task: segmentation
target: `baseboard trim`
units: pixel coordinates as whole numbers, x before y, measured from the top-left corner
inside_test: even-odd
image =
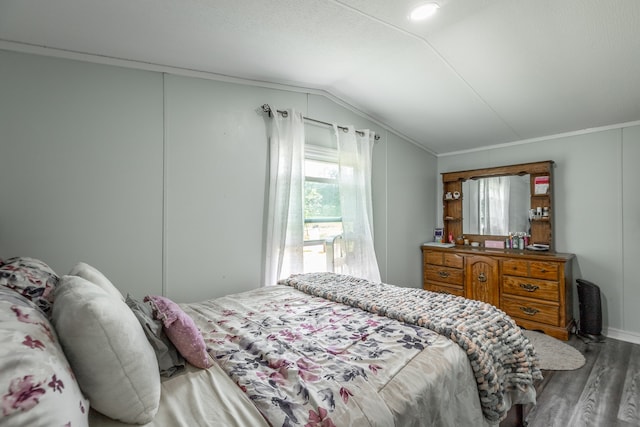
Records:
[[[632,343],[636,344],[640,344],[640,334],[632,332],[617,329],[613,328],[608,328],[606,331],[605,336],[615,339]]]

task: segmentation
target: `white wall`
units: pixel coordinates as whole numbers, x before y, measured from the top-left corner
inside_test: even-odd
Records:
[[[558,252],[575,253],[574,278],[584,278],[597,284],[601,288],[604,328],[608,335],[640,343],[640,311],[636,308],[640,302],[640,281],[634,265],[639,258],[638,242],[640,242],[640,199],[636,186],[640,179],[640,168],[636,165],[640,159],[640,126],[599,131],[579,135],[551,138],[533,143],[517,144],[479,151],[438,157],[439,172],[489,167],[509,164],[551,160],[555,161],[554,184],[555,244]],[[441,194],[436,199],[437,223],[442,221]],[[577,294],[574,280],[574,316],[579,317]]]
[[[633,332],[640,336],[640,294],[640,276],[638,269],[640,262],[640,191],[639,187],[640,179],[640,126],[622,129],[622,148],[621,152],[622,162],[622,186],[621,190],[622,200],[622,221],[623,285],[621,297],[623,303],[621,309],[623,313],[621,329]]]
[[[436,159],[423,155],[422,150],[414,146],[400,143],[399,139],[391,139],[388,144],[387,161],[388,168],[387,201],[387,238],[388,242],[387,259],[389,282],[410,287],[417,282],[422,288],[422,254],[419,246],[426,241],[432,241],[436,218],[432,205],[433,197],[439,184],[439,176],[435,172],[437,168]]]
[[[190,301],[252,289],[260,284],[263,266],[263,228],[267,183],[267,122],[258,107],[265,102],[281,108],[295,108],[316,119],[374,129],[383,136],[374,149],[373,182],[375,245],[384,282],[421,287],[420,243],[429,237],[435,224],[432,205],[437,179],[435,157],[325,96],[298,91],[234,83],[106,65],[0,50],[0,201],[0,257],[33,256],[46,262],[63,275],[79,260],[87,262],[101,269],[121,290],[137,296],[162,293],[178,301]]]
[[[269,101],[279,108],[303,109],[306,103],[305,94],[245,86],[209,80],[167,75],[165,79],[166,149],[166,228],[165,259],[167,295],[172,299],[190,301],[252,289],[261,283],[263,255],[263,224],[267,170],[267,148],[265,116],[257,111],[259,106]]]
[[[135,294],[159,292],[162,276],[162,74],[0,51],[0,257],[29,256],[42,259],[60,274],[66,274],[77,261],[86,261],[100,269],[122,289]]]

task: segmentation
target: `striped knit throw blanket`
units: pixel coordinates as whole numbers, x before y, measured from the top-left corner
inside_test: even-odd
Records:
[[[355,307],[383,316],[430,329],[450,339],[459,345],[467,354],[476,379],[481,404],[486,420],[496,423],[506,417],[510,400],[505,398],[505,393],[514,390],[524,391],[542,377],[532,345],[512,319],[496,307],[486,303],[450,295],[368,281],[350,276],[331,273],[310,273],[291,276],[278,282],[293,287],[305,293]]]

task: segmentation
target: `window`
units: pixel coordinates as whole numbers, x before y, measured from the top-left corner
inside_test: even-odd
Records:
[[[305,148],[304,214],[304,272],[333,271],[332,265],[327,265],[333,261],[333,241],[343,233],[338,178],[339,173],[337,155],[335,150],[307,144]]]
[[[329,137],[316,137],[315,132],[306,132],[301,114],[292,110],[286,115],[274,114],[270,134],[270,175],[269,202],[266,229],[266,246],[264,286],[273,285],[280,279],[296,273],[315,271],[331,271],[363,278],[373,281],[381,281],[373,241],[373,217],[371,197],[371,163],[375,134],[368,129],[356,131],[353,126],[341,127],[339,132],[337,125],[331,125]],[[337,240],[341,248],[326,244],[327,239],[340,236]],[[305,164],[308,171],[305,177]]]

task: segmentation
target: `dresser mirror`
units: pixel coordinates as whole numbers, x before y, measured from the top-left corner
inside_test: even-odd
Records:
[[[471,179],[462,182],[462,194],[464,195],[462,205],[463,232],[467,234],[488,235],[507,235],[511,232],[529,232],[530,186],[530,174],[512,175]]]
[[[451,238],[459,242],[463,238],[482,245],[487,241],[504,241],[510,232],[523,232],[531,235],[530,243],[547,245],[553,250],[552,232],[553,218],[552,199],[553,181],[552,177],[553,161],[540,162],[502,166],[489,168],[443,173],[443,210],[444,236],[447,241]],[[547,214],[534,217],[530,214],[531,210],[544,212]],[[535,186],[537,182],[545,182],[544,192]],[[453,198],[447,195],[459,193],[459,197]]]

